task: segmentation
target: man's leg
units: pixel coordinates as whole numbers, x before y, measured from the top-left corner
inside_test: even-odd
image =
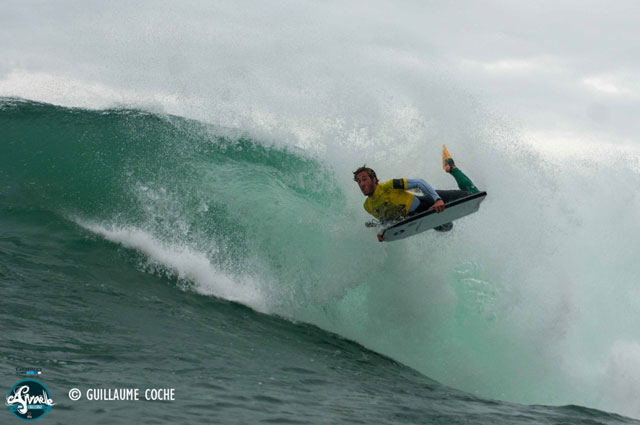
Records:
[[[446,204],[458,199],[466,197],[471,195],[471,192],[464,190],[436,190],[436,191],[443,201]]]
[[[462,191],[466,191],[472,194],[480,192],[470,179],[458,168],[454,166],[451,168],[450,173],[456,181],[458,186]]]
[[[436,191],[445,203],[445,204],[450,202],[479,192],[477,188],[469,178],[460,170],[456,167],[453,159],[447,150],[445,145],[443,145],[443,167],[447,173],[450,173],[454,178],[460,190],[457,191],[451,190]],[[441,226],[436,227],[435,230],[443,232],[452,230],[453,223],[446,223]]]
[[[472,194],[480,192],[473,183],[461,170],[457,168],[453,159],[447,149],[445,144],[443,144],[442,154],[443,168],[446,172],[451,174],[455,179],[460,190],[469,192]]]

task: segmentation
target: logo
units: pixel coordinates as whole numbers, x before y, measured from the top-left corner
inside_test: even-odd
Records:
[[[7,396],[7,404],[10,411],[16,416],[21,419],[29,421],[38,419],[45,415],[51,409],[54,404],[49,391],[43,384],[36,380],[28,379],[20,381],[13,386]]]
[[[38,375],[42,374],[42,369],[38,367],[16,367],[16,373],[19,375]]]

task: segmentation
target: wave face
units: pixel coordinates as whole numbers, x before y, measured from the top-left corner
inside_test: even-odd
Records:
[[[363,227],[362,199],[349,172],[361,163],[362,139],[341,140],[314,152],[267,141],[239,132],[178,117],[130,109],[87,110],[62,107],[7,97],[0,102],[0,197],[7,227],[14,216],[32,217],[40,230],[51,220],[62,222],[52,229],[53,237],[69,231],[86,235],[55,250],[58,257],[98,238],[125,248],[123,263],[175,283],[186,291],[244,304],[256,311],[314,325],[338,334],[403,363],[440,382],[479,396],[535,404],[578,404],[640,416],[636,401],[640,395],[639,293],[636,287],[640,266],[636,260],[635,241],[640,238],[638,185],[640,178],[622,157],[603,165],[597,159],[560,163],[513,144],[496,130],[478,133],[474,143],[459,141],[452,153],[461,152],[460,165],[489,196],[479,213],[460,221],[449,235],[428,234],[395,244],[378,244],[372,231]],[[379,150],[379,154],[431,152],[433,165],[412,167],[420,159],[390,160],[389,170],[417,169],[438,187],[454,187],[437,168],[438,142],[409,142]],[[365,154],[383,164],[381,156]]]
[[[317,256],[330,255],[332,245],[339,242],[326,237],[326,228],[344,213],[344,198],[326,168],[317,162],[281,149],[266,147],[243,137],[231,139],[214,135],[212,128],[187,120],[132,110],[85,111],[19,101],[8,101],[3,104],[5,136],[3,163],[5,181],[3,195],[9,205],[53,211],[109,239],[140,250],[198,286],[198,290],[264,310],[282,303],[278,299],[286,293],[292,299],[303,300],[305,291],[318,285],[324,261],[317,261]],[[272,276],[289,288],[271,299],[269,283]],[[318,249],[320,254],[308,255],[311,249]],[[287,267],[289,262],[296,262],[299,267]]]

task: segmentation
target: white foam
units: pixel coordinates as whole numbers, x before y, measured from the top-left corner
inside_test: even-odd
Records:
[[[168,244],[164,243],[143,230],[128,226],[105,225],[87,222],[76,219],[76,223],[88,230],[102,236],[107,240],[120,244],[125,247],[137,250],[159,265],[176,274],[179,279],[187,280],[192,283],[191,288],[200,294],[214,296],[246,305],[258,311],[267,312],[263,296],[255,280],[248,276],[230,276],[217,269],[203,253],[194,251],[188,247]]]

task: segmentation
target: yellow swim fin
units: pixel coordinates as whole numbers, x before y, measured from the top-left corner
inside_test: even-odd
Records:
[[[446,147],[447,146],[443,144],[442,147],[442,156],[443,170],[447,171],[446,170],[446,160],[448,159],[452,159],[452,158],[448,151]]]

